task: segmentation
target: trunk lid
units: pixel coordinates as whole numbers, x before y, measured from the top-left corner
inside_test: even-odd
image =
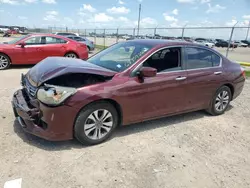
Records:
[[[84,73],[100,75],[107,76],[114,76],[117,72],[101,67],[83,60],[60,57],[48,57],[39,63],[29,70],[26,76],[30,83],[32,85],[36,87],[51,79],[65,74],[74,73]]]

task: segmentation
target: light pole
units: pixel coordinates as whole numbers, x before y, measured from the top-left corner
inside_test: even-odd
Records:
[[[138,24],[137,37],[139,36],[140,27],[140,23],[141,11],[141,4],[139,4],[139,11],[138,20]]]

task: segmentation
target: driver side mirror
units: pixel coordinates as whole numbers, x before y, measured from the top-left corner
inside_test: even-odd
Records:
[[[157,72],[157,69],[150,67],[142,67],[139,72],[139,76],[144,77],[152,77],[156,76]]]
[[[22,42],[18,44],[22,47],[20,48],[24,48],[26,44],[24,43],[26,42]]]

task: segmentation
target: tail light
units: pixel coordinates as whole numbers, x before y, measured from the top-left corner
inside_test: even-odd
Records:
[[[241,67],[241,72],[242,76],[246,79],[246,74],[244,68]]]

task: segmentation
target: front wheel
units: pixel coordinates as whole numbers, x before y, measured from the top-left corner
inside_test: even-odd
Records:
[[[0,53],[0,70],[3,70],[9,68],[9,67],[11,63],[9,57],[4,54]]]
[[[106,140],[111,135],[118,124],[118,114],[116,110],[113,105],[107,102],[100,102],[92,104],[91,104],[83,109],[79,114],[76,120],[74,130],[74,134],[76,139],[83,144],[91,145],[98,144]]]
[[[227,109],[231,100],[232,96],[232,94],[230,88],[226,86],[221,86],[223,87],[219,88],[213,97],[213,98],[210,105],[209,109],[207,110],[211,115],[215,115],[214,116],[223,114]]]

